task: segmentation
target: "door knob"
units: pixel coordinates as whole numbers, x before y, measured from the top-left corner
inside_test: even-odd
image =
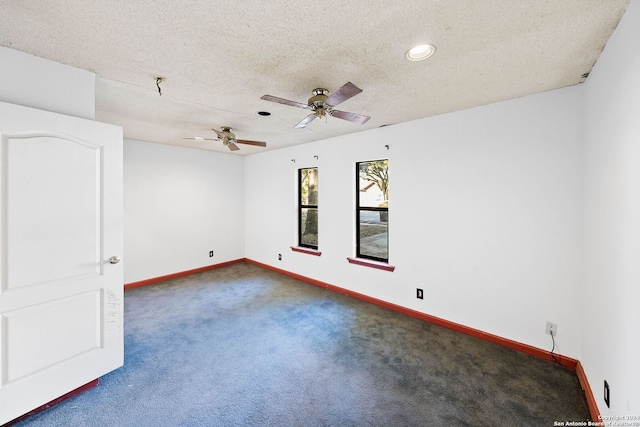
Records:
[[[117,256],[111,256],[108,261],[109,261],[110,264],[116,264],[120,262],[120,258]]]

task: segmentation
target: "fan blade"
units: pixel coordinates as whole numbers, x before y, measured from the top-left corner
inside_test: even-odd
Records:
[[[234,142],[230,141],[229,142],[227,145],[228,147],[231,151],[235,151],[239,150],[239,148]]]
[[[234,142],[244,144],[257,146],[266,147],[266,142],[259,141],[245,140],[237,140]]]
[[[362,92],[362,90],[350,82],[345,83],[345,84],[326,99],[325,103],[333,107]]]
[[[366,123],[371,117],[363,115],[337,110],[332,110],[331,113],[332,116],[352,122],[360,124]]]
[[[314,120],[317,116],[314,112],[313,114],[311,114],[294,126],[294,129],[303,128],[305,127]]]
[[[261,99],[286,105],[302,108],[308,108],[308,105],[303,103],[298,102],[285,99],[269,95],[262,95]]]
[[[225,135],[224,133],[218,130],[212,128],[212,129],[217,135],[219,139],[224,139]]]
[[[217,140],[215,139],[210,138],[194,137],[184,137],[181,139],[192,140],[202,141],[207,140]]]

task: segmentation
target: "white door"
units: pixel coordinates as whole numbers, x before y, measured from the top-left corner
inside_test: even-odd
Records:
[[[115,261],[122,257],[123,241],[122,169],[122,129],[115,126],[0,102],[0,426],[123,365],[123,264]]]

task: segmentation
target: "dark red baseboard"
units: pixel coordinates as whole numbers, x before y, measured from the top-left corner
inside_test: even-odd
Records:
[[[33,415],[51,407],[65,400],[75,396],[81,393],[98,385],[99,383],[99,379],[96,379],[66,394],[55,399],[50,402],[35,409],[1,426],[0,427],[8,427]]]
[[[600,422],[600,412],[597,405],[596,401],[589,383],[587,379],[586,374],[581,363],[578,361],[576,369],[576,373],[583,391],[584,391],[587,403],[592,421]]]
[[[140,281],[129,283],[124,285],[124,291],[130,289],[160,282],[176,278],[194,274],[206,271],[213,269],[224,267],[233,264],[243,262],[245,258],[238,259],[207,266],[185,271],[162,276],[147,279]]]
[[[253,264],[308,283],[312,284],[380,306],[396,311],[409,316],[471,336],[504,346],[548,361],[554,361],[551,352],[512,340],[491,334],[434,316],[420,312],[359,293],[281,269],[246,258],[246,261]],[[555,358],[558,363],[575,371],[578,361],[572,358],[554,353]]]

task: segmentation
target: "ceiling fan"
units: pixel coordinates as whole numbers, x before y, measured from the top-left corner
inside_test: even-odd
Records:
[[[317,88],[313,90],[313,96],[308,100],[306,104],[277,97],[269,95],[262,96],[261,99],[282,104],[307,109],[309,109],[314,112],[308,116],[294,126],[294,128],[304,128],[316,118],[322,118],[328,115],[359,124],[363,124],[371,118],[364,115],[342,111],[334,109],[334,107],[363,91],[352,83],[348,82],[341,87],[329,96],[328,90],[323,88]]]
[[[238,140],[233,132],[231,127],[221,126],[222,132],[215,129],[211,129],[217,134],[217,138],[188,137],[182,139],[203,140],[221,140],[225,146],[226,146],[232,151],[240,150],[237,144],[244,144],[258,146],[262,147],[266,147],[266,142],[259,141],[245,140]]]

